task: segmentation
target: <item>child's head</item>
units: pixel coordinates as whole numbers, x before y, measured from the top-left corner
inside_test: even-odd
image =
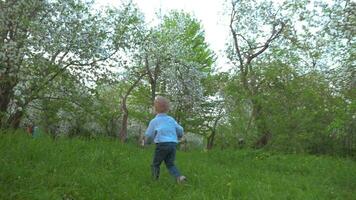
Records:
[[[169,110],[169,100],[164,97],[160,96],[157,96],[154,101],[154,106],[156,114],[157,113],[167,113]]]

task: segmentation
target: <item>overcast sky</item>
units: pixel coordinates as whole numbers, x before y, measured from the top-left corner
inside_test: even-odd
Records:
[[[146,22],[152,25],[157,22],[157,13],[163,15],[167,13],[171,10],[183,10],[191,14],[201,21],[205,32],[206,39],[211,48],[218,56],[218,66],[222,66],[226,64],[226,60],[223,56],[223,52],[225,48],[225,44],[229,36],[228,22],[226,16],[223,15],[224,9],[224,4],[225,0],[133,0],[134,3],[136,3],[145,16]],[[96,0],[96,4],[100,7],[101,6],[118,6],[121,4],[121,0]],[[225,65],[224,69],[227,70]]]

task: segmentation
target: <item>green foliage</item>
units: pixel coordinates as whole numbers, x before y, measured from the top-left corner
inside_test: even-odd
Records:
[[[227,105],[229,119],[225,126],[220,127],[221,136],[219,144],[229,143],[235,147],[238,138],[244,138],[248,146],[254,146],[269,134],[273,135],[268,142],[268,148],[291,152],[308,152],[317,154],[323,153],[355,156],[355,138],[353,101],[354,97],[350,92],[354,86],[354,70],[350,69],[354,64],[351,60],[354,44],[350,39],[350,31],[354,28],[350,25],[354,20],[354,16],[349,14],[355,4],[349,1],[318,2],[314,4],[309,1],[286,1],[282,4],[274,4],[270,1],[232,1],[233,8],[236,12],[231,15],[231,29],[235,31],[236,36],[227,50],[229,58],[236,67],[236,73],[224,90],[224,95]],[[273,26],[284,21],[283,29],[280,36],[273,42],[266,46],[269,40],[265,40],[268,26]],[[264,46],[266,50],[264,54],[257,54],[253,63],[248,62],[250,53]],[[262,41],[262,46],[257,48],[259,42]]]
[[[354,199],[356,187],[356,161],[321,156],[299,155],[286,155],[275,153],[249,150],[233,151],[228,150],[222,151],[217,150],[206,152],[177,152],[177,164],[183,174],[188,177],[188,183],[179,186],[169,175],[167,170],[162,165],[162,174],[159,181],[153,181],[150,176],[150,164],[153,151],[152,147],[143,149],[130,145],[125,145],[107,138],[99,138],[90,140],[59,138],[55,140],[46,137],[32,139],[21,133],[0,133],[0,199],[7,199],[310,199]]]
[[[210,50],[208,45],[205,40],[204,31],[200,22],[195,18],[189,14],[182,12],[174,11],[164,17],[162,27],[166,34],[172,33],[176,35],[175,39],[179,40],[185,48],[189,48],[191,53],[184,58],[185,62],[192,62],[200,64],[199,69],[201,71],[208,73],[211,71],[211,67],[214,61],[214,54],[212,50]]]
[[[329,86],[326,77],[322,74],[316,71],[301,75],[297,73],[294,69],[280,63],[276,63],[271,65],[266,65],[262,68],[256,68],[254,76],[258,77],[259,83],[257,93],[253,96],[253,100],[257,102],[262,108],[261,113],[261,118],[256,123],[264,122],[267,128],[273,135],[269,148],[278,149],[291,152],[300,152],[321,153],[338,154],[347,153],[343,150],[342,140],[347,139],[341,135],[348,134],[350,130],[342,130],[336,127],[342,123],[347,122],[344,111],[349,106],[339,95],[335,95]],[[231,127],[230,129],[236,131],[232,136],[243,137],[252,145],[259,133],[248,131],[246,127],[250,122],[249,114],[250,112],[249,103],[244,101],[241,90],[233,81],[231,85],[225,89],[225,93],[230,99],[234,108],[229,112]],[[347,154],[354,155],[354,146]]]

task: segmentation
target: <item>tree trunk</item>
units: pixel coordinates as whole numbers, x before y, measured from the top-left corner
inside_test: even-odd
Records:
[[[123,98],[122,101],[121,109],[123,113],[122,121],[120,130],[119,135],[120,141],[124,143],[126,141],[127,137],[127,127],[128,117],[129,113],[126,105],[126,100],[127,96]]]
[[[146,74],[147,73],[142,73],[137,79],[131,86],[127,91],[125,95],[123,97],[122,95],[121,110],[123,113],[122,121],[121,123],[121,127],[118,136],[121,142],[125,142],[127,138],[127,125],[129,113],[126,103],[127,103],[127,99],[130,94],[140,81]]]
[[[23,111],[16,111],[14,114],[9,117],[8,122],[8,124],[7,122],[9,128],[11,128],[15,129],[19,128],[20,123],[23,115]]]
[[[154,105],[154,101],[156,96],[156,89],[157,83],[156,85],[156,80],[152,80],[151,82],[150,80],[151,88],[151,105],[153,106]]]
[[[148,56],[147,54],[145,58],[145,62],[146,74],[148,75],[150,86],[151,84],[151,104],[154,105],[154,101],[156,96],[157,85],[157,81],[160,74],[160,61],[158,60],[157,59],[156,64],[154,69],[152,72],[149,66]]]
[[[217,132],[213,131],[212,130],[212,134],[207,138],[207,149],[210,150],[213,148],[214,144],[215,134]]]
[[[2,122],[5,121],[5,117],[7,112],[7,108],[9,103],[9,98],[8,98],[4,95],[5,96],[1,95],[0,98],[0,127],[5,127],[6,125]]]
[[[6,119],[4,119],[6,115],[9,104],[11,99],[12,93],[12,89],[13,87],[11,83],[7,81],[4,81],[4,83],[1,79],[6,77],[2,76],[1,75],[0,80],[1,81],[0,84],[0,127],[7,127],[8,125],[9,124],[4,124],[6,121]]]
[[[269,132],[264,132],[260,138],[259,138],[255,144],[255,148],[261,148],[268,144],[268,143],[270,140],[272,136],[273,135]]]
[[[255,123],[258,133],[261,134],[260,138],[256,141],[255,146],[256,148],[260,148],[268,144],[270,140],[272,137],[272,135],[268,128],[266,124],[266,121],[262,113],[262,107],[257,101],[253,100],[252,101],[252,105],[253,109],[252,114],[252,118]]]

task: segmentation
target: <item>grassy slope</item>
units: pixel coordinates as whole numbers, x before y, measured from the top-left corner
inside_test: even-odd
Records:
[[[356,199],[356,162],[350,160],[306,155],[293,155],[273,154],[255,151],[225,151],[199,152],[178,152],[177,164],[183,173],[189,178],[189,182],[184,185],[177,185],[163,167],[160,181],[155,182],[150,179],[150,164],[153,147],[142,149],[107,139],[92,140],[88,141],[77,139],[64,139],[53,141],[47,138],[31,139],[22,135],[6,135],[0,134],[0,199],[304,199]]]

